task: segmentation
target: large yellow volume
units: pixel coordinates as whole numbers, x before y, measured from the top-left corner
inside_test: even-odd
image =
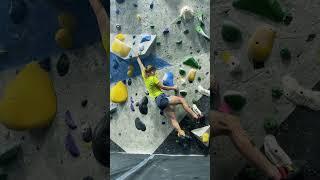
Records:
[[[0,101],[0,122],[10,129],[19,130],[26,130],[36,128],[41,128],[49,126],[51,122],[55,117],[57,109],[57,101],[52,82],[50,78],[48,73],[42,69],[38,63],[33,62],[25,66],[21,71],[15,78],[15,79],[8,83],[5,88],[4,95]]]
[[[131,50],[132,49],[123,42],[116,38],[115,38],[113,42],[112,43],[111,48],[112,52],[124,58],[127,57]]]
[[[260,26],[262,27],[258,27],[256,31],[253,35],[249,41],[248,48],[248,54],[249,60],[255,63],[264,63],[267,59],[268,57],[271,53],[273,46],[274,41],[276,34],[274,30],[270,27],[264,26]]]
[[[117,85],[114,85],[111,89],[110,94],[110,98],[112,102],[117,103],[123,103],[127,100],[128,96],[128,91],[126,85],[121,81],[120,81],[115,84]]]

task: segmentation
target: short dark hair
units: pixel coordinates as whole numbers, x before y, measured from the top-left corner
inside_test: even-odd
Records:
[[[145,70],[146,73],[149,73],[156,70],[156,68],[151,65],[148,65]]]

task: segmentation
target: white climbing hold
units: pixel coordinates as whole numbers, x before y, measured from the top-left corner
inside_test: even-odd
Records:
[[[191,108],[195,113],[201,116],[202,116],[202,113],[196,105],[197,104],[193,104]]]
[[[200,85],[198,85],[198,92],[202,94],[202,95],[209,96],[210,96],[210,90],[208,90],[204,88]]]
[[[181,9],[180,14],[180,18],[181,16],[184,20],[189,21],[194,17],[194,12],[192,8],[188,6],[185,6]]]
[[[313,91],[309,89],[302,87],[297,81],[297,80],[288,75],[287,75],[282,78],[283,90],[285,96],[291,101],[297,105],[300,105],[308,107],[315,111],[320,110],[320,91]]]
[[[265,153],[269,160],[275,165],[279,167],[284,166],[291,166],[292,164],[292,162],[290,158],[278,144],[275,137],[272,135],[267,135],[264,140],[264,147]]]

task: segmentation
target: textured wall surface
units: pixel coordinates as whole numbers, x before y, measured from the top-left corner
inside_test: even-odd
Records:
[[[306,42],[308,35],[313,33],[317,34],[319,27],[319,12],[318,14],[319,2],[310,0],[308,1],[297,0],[293,1],[280,0],[280,2],[293,16],[293,20],[289,26],[273,22],[260,16],[244,11],[236,9],[232,7],[232,1],[215,0],[211,9],[212,13],[211,34],[214,40],[214,47],[210,49],[215,50],[214,61],[214,75],[216,79],[220,84],[222,94],[227,90],[237,90],[246,93],[248,102],[240,114],[242,126],[252,138],[255,144],[259,147],[262,145],[265,134],[263,127],[264,118],[265,118],[277,112],[278,121],[282,123],[293,110],[295,106],[283,96],[278,100],[272,100],[271,91],[272,87],[277,86],[281,86],[281,79],[283,75],[290,74],[300,82],[304,87],[311,88],[319,81],[318,73],[320,69],[319,62],[319,43],[318,36],[312,41]],[[217,137],[214,142],[215,155],[212,157],[215,179],[232,179],[243,166],[246,163],[227,137]],[[247,52],[247,48],[248,40],[254,32],[256,28],[261,25],[270,25],[274,27],[277,33],[272,52],[263,69],[254,70],[248,59]],[[225,43],[221,36],[222,20],[230,20],[238,24],[241,29],[243,39],[241,43],[235,44]],[[240,60],[241,66],[243,72],[241,76],[231,76],[219,55],[223,51],[229,51]],[[287,47],[291,52],[292,57],[290,63],[283,63],[280,56],[280,50]]]
[[[199,36],[195,30],[196,19],[187,23],[182,21],[180,25],[176,25],[175,21],[180,14],[180,10],[183,6],[187,5],[193,8],[195,12],[201,11],[204,15],[205,26],[205,30],[208,34],[210,25],[209,16],[209,1],[194,1],[186,0],[182,1],[174,0],[148,1],[150,0],[139,0],[137,1],[129,1],[119,4],[114,1],[111,2],[111,23],[110,25],[111,33],[117,33],[116,24],[121,25],[121,32],[124,34],[141,34],[148,33],[157,35],[156,41],[161,43],[160,47],[156,45],[156,48],[151,52],[168,61],[172,66],[159,70],[158,73],[159,79],[162,79],[164,73],[168,71],[174,72],[175,82],[179,82],[176,79],[179,75],[179,69],[181,65],[187,72],[190,68],[182,64],[185,57],[191,55],[199,59],[202,68],[197,73],[196,80],[191,84],[187,82],[186,87],[180,86],[180,89],[185,89],[188,93],[186,99],[190,105],[193,99],[197,100],[202,96],[198,93],[194,93],[199,83],[206,88],[209,88],[210,64],[209,58],[210,54],[210,42]],[[149,97],[148,114],[142,116],[136,106],[134,113],[130,109],[130,100],[124,104],[119,106],[118,111],[112,115],[111,125],[110,126],[111,130],[110,139],[127,152],[134,153],[153,153],[161,144],[173,129],[168,121],[165,117],[160,115],[159,110],[153,100]],[[132,79],[132,85],[128,87],[129,95],[136,102],[142,99],[145,94],[145,89],[141,76]],[[146,131],[140,131],[136,129],[134,121],[137,116],[146,126]],[[178,106],[177,111],[177,117],[179,121],[186,115],[182,108]],[[170,32],[166,37],[162,33],[167,26]],[[176,41],[182,40],[182,44],[177,46]],[[155,3],[153,9],[150,9],[151,2]],[[182,32],[187,29],[189,30],[189,35]],[[198,82],[197,77],[202,77],[201,82]],[[137,19],[138,14],[141,18],[141,23]],[[154,24],[154,29],[149,27]],[[118,8],[119,14],[116,13]],[[134,4],[138,5],[135,8]],[[163,121],[167,123],[162,124]],[[168,93],[173,94],[173,92]]]

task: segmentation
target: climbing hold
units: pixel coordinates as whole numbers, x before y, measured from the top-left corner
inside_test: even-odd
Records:
[[[47,73],[48,72],[51,70],[51,60],[48,56],[48,58],[46,58],[40,62],[39,63],[39,64],[43,70],[44,69]]]
[[[194,57],[190,56],[188,57],[187,57],[183,63],[185,65],[187,65],[194,68],[201,69],[201,67],[198,61],[197,60],[196,61]]]
[[[82,136],[82,140],[86,142],[87,142],[87,143],[92,141],[92,130],[91,126],[87,123],[83,124],[81,129],[83,130],[81,132]]]
[[[93,132],[92,145],[92,151],[96,160],[106,167],[110,167],[110,157],[108,156],[105,155],[108,154],[109,154],[110,138],[106,136],[110,134],[109,129],[109,115],[107,118],[106,114],[96,125]]]
[[[123,58],[128,56],[131,50],[132,49],[123,42],[117,39],[113,39],[115,40],[113,41],[111,47],[111,51],[116,54]]]
[[[120,10],[118,9],[116,9],[116,14],[119,15],[120,14]]]
[[[184,97],[187,95],[187,91],[185,90],[181,90],[180,89],[179,94]]]
[[[256,31],[252,36],[249,41],[248,48],[248,56],[250,61],[254,64],[255,68],[259,68],[264,67],[265,62],[269,56],[272,50],[275,37],[276,33],[275,32],[272,28],[265,26],[260,26],[262,27],[258,27]]]
[[[282,9],[281,5],[280,4],[277,0],[263,0],[259,1],[251,0],[235,0],[233,1],[233,5],[236,9],[237,8],[245,10],[261,15],[270,19],[274,21],[279,22],[283,21],[285,14],[285,13]]]
[[[188,34],[189,32],[189,30],[187,29],[183,31],[184,34]]]
[[[283,48],[285,49],[281,49],[280,54],[281,58],[284,60],[290,60],[291,58],[291,53],[289,49],[287,48]]]
[[[81,104],[81,105],[83,108],[87,106],[88,100],[87,101],[86,99],[82,101]]]
[[[58,17],[59,26],[62,28],[69,29],[67,30],[73,31],[75,30],[76,22],[75,18],[72,14],[67,12],[62,12],[64,13],[60,13]]]
[[[242,93],[235,91],[228,91],[223,95],[225,103],[229,106],[234,110],[236,111],[240,111],[245,105],[247,101],[246,100],[246,99]]]
[[[150,9],[153,9],[154,5],[154,4],[153,0],[150,5]]]
[[[267,135],[264,139],[264,147],[265,153],[269,160],[277,167],[285,167],[292,166],[293,164],[291,159],[290,158],[279,145],[276,140],[275,136],[271,135]]]
[[[188,73],[187,78],[190,84],[191,83],[194,81],[196,74],[196,70],[194,69],[190,69],[190,71]]]
[[[197,87],[199,93],[201,93],[201,94],[206,96],[210,96],[210,90],[208,90],[204,88],[202,87],[204,86],[198,85],[198,89]]]
[[[133,4],[134,7],[138,7],[138,4],[134,3]]]
[[[135,121],[135,125],[138,130],[145,131],[146,130],[146,126],[145,125],[140,119],[141,118],[136,118]]]
[[[121,25],[120,24],[116,24],[116,27],[117,31],[121,31]]]
[[[281,99],[279,98],[283,95],[283,91],[281,89],[277,88],[272,88],[272,97],[276,99]]]
[[[291,21],[293,20],[293,16],[291,14],[287,14],[284,19],[284,24],[286,25],[290,25]]]
[[[192,8],[188,6],[184,6],[180,11],[180,17],[181,17],[186,21],[191,21],[189,20],[193,19],[194,15],[194,12]]]
[[[205,145],[208,147],[209,146],[210,130],[210,125],[206,126],[200,128],[194,129],[191,131],[195,136],[198,140],[199,140]]]
[[[65,114],[65,121],[67,125],[70,129],[76,129],[77,127],[77,126],[71,115],[70,111],[68,109]]]
[[[197,26],[196,27],[196,32],[197,32],[207,40],[210,40],[210,37],[204,32],[203,28],[199,25]]]
[[[111,89],[110,94],[110,98],[112,102],[117,103],[122,103],[126,101],[128,97],[128,91],[126,85],[121,81],[120,81],[115,84],[117,85],[114,85]]]
[[[163,84],[163,85],[168,86],[174,86],[174,76],[172,72],[166,72],[165,75],[164,75],[162,80]]]
[[[316,34],[309,34],[307,39],[306,42],[310,42],[313,41],[316,36]]]
[[[157,46],[160,46],[161,44],[161,42],[156,42]]]
[[[181,76],[185,76],[186,75],[186,71],[182,68],[179,69],[179,73]]]
[[[73,157],[77,157],[81,154],[80,153],[78,146],[77,146],[75,141],[73,137],[70,133],[71,132],[69,132],[66,137],[65,140],[65,147]]]
[[[179,23],[180,25],[182,21],[180,20],[182,19],[178,19],[176,23],[179,25]]]
[[[26,130],[30,129],[48,127],[54,118],[57,110],[57,101],[53,85],[48,73],[41,68],[39,64],[35,62],[31,62],[31,63],[25,66],[17,75],[14,80],[13,80],[6,85],[3,95],[0,101],[0,122],[4,124],[7,128],[11,129],[20,130]]]
[[[28,12],[27,6],[25,2],[25,0],[11,0],[10,3],[9,15],[11,19],[14,24],[18,24],[22,23],[22,22],[25,18]]]
[[[133,98],[131,96],[130,99],[130,103],[131,101],[130,106],[131,111],[135,111],[134,107],[133,103],[134,104]]]
[[[110,112],[111,114],[116,112],[117,110],[118,104],[112,103],[110,103]]]
[[[125,0],[116,0],[116,2],[120,4],[125,2]]]
[[[116,35],[115,38],[123,42],[125,39],[125,35],[121,33],[120,33]]]
[[[140,43],[147,42],[145,41],[150,41],[151,39],[151,35],[144,35],[142,38]]]
[[[140,16],[139,13],[136,17],[139,22],[142,20],[141,14]]]
[[[277,120],[273,117],[267,117],[269,118],[265,118],[264,123],[264,129],[267,134],[272,134],[276,133],[276,132],[279,128],[279,124]]]
[[[209,141],[209,133],[205,132],[207,133],[205,133],[201,136],[203,144],[204,143],[208,143]]]
[[[8,164],[10,161],[16,158],[19,151],[21,147],[21,144],[18,142],[11,142],[9,143],[4,143],[6,144],[1,143],[0,150],[0,166]]]
[[[196,18],[197,16],[198,23],[200,26],[204,26],[205,25],[204,21],[203,14],[202,12],[198,12],[197,14],[196,12]]]
[[[60,28],[56,33],[55,36],[55,40],[57,44],[60,48],[67,49],[68,49],[72,48],[73,44],[73,41],[72,34],[69,29],[64,28]]]
[[[147,107],[148,103],[148,99],[145,95],[140,101],[139,104],[139,109],[140,113],[146,115],[148,112],[148,105]]]
[[[241,32],[239,28],[235,23],[231,22],[232,21],[225,20],[223,23],[222,27],[222,31],[221,31],[223,39],[226,41],[230,42],[234,42],[237,41],[241,39]]]
[[[164,36],[165,35],[169,33],[169,28],[165,28],[163,32]]]
[[[201,82],[202,78],[201,80],[201,77],[199,77],[197,78],[198,82]]]
[[[240,61],[230,53],[226,51],[224,52],[222,52],[221,55],[224,62],[225,63],[227,64],[231,73],[236,73],[241,72]]]
[[[150,28],[153,29],[156,27],[153,25],[151,25]]]
[[[316,111],[320,110],[320,91],[313,91],[313,90],[302,87],[297,81],[297,80],[293,78],[288,75],[287,75],[282,78],[283,90],[285,96],[291,101],[297,105],[305,106],[310,108],[311,109]]]
[[[128,84],[130,87],[132,83],[132,81],[129,77],[127,85]]]
[[[181,40],[177,41],[176,42],[177,45],[181,45],[183,41]]]
[[[69,59],[67,55],[63,53],[60,57],[58,61],[56,66],[57,72],[59,75],[60,76],[64,76],[68,73],[69,69],[70,63]]]

